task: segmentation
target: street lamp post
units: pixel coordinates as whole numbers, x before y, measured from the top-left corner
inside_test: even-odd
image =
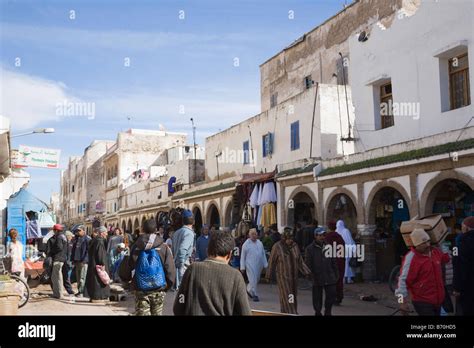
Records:
[[[45,134],[54,133],[56,129],[52,128],[37,128],[32,131],[24,133],[16,134],[17,135],[12,135],[11,138],[15,138],[17,137],[29,135],[34,134]]]

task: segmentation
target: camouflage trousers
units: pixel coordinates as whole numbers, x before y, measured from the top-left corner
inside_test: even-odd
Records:
[[[166,292],[162,291],[150,291],[146,292],[140,291],[135,291],[135,300],[136,316],[155,316],[162,315],[164,300]]]

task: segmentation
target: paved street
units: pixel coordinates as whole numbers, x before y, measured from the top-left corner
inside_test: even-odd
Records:
[[[40,286],[32,290],[34,296],[27,305],[19,311],[20,315],[132,315],[134,310],[133,294],[129,296],[119,303],[115,302],[108,304],[90,304],[86,299],[58,300],[48,298],[45,296],[52,293],[48,286]],[[345,287],[345,298],[342,305],[334,308],[333,315],[390,315],[396,310],[396,304],[386,284],[350,284]],[[278,290],[275,284],[259,284],[260,302],[250,302],[252,309],[279,312]],[[298,297],[299,315],[314,315],[312,305],[311,290],[300,290]],[[166,297],[164,315],[173,315],[172,309],[175,293],[170,291]],[[372,295],[379,299],[375,302],[368,302],[360,300],[360,295]]]

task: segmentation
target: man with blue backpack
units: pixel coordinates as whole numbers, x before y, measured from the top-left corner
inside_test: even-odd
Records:
[[[130,257],[128,262],[132,280],[132,285],[135,291],[136,316],[157,315],[162,315],[165,296],[166,292],[173,286],[176,274],[174,262],[172,254],[168,246],[163,242],[163,238],[157,232],[156,220],[150,219],[144,222],[143,230],[144,234],[140,235],[130,251]]]

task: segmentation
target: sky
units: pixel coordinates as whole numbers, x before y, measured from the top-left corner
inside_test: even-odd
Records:
[[[66,168],[69,156],[82,155],[85,148],[95,139],[114,140],[118,132],[132,128],[155,129],[188,133],[188,142],[192,143],[191,116],[195,121],[197,142],[204,145],[206,137],[260,113],[260,83],[259,66],[298,38],[342,9],[350,0],[138,0],[134,1],[112,0],[88,0],[76,1],[54,0],[0,0],[0,115],[10,118],[13,135],[39,128],[54,127],[54,134],[36,134],[12,139],[12,148],[24,145],[61,149],[60,169],[28,168],[31,178],[29,189],[38,197],[49,203],[51,192],[59,192],[60,170]],[[70,105],[84,105],[91,113],[69,109]]]

